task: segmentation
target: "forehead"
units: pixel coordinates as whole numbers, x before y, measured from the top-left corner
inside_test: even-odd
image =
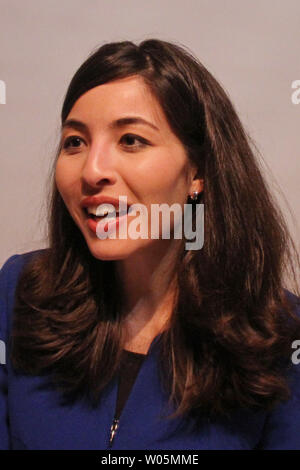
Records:
[[[100,123],[125,116],[136,115],[149,120],[158,126],[170,129],[161,106],[142,77],[135,75],[100,85],[89,90],[78,98],[74,104],[67,118],[80,119],[91,123],[95,120]]]

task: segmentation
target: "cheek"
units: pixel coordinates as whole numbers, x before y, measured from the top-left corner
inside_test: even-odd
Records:
[[[58,158],[55,169],[55,179],[57,187],[63,199],[66,201],[70,199],[76,191],[77,184],[78,180],[78,173],[76,170],[76,166],[71,164],[67,161],[63,159]]]
[[[135,171],[135,185],[140,195],[152,202],[166,201],[171,203],[175,201],[185,201],[186,197],[188,182],[187,160],[186,160],[185,156],[163,155],[158,155],[151,161],[144,164]]]

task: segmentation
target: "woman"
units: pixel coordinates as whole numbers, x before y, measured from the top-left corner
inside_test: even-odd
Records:
[[[3,448],[58,449],[300,449],[300,367],[292,362],[292,342],[300,338],[300,321],[297,315],[297,297],[284,288],[284,269],[297,255],[282,219],[263,180],[248,140],[234,109],[222,88],[205,68],[184,47],[151,38],[137,46],[129,41],[104,44],[82,64],[70,83],[61,112],[62,132],[53,168],[53,182],[49,208],[49,248],[10,257],[1,270],[2,309],[1,335],[7,346],[7,362],[1,366],[1,444]],[[204,202],[204,243],[201,249],[187,248],[185,233],[181,238],[174,235],[176,225],[185,215],[185,207],[191,209],[193,230],[202,231],[196,214]],[[156,203],[182,208],[181,217],[170,216],[171,237],[164,237],[165,220],[158,223],[158,237],[145,236],[144,229],[154,223],[149,214]],[[117,217],[104,214],[119,207],[120,196],[126,197],[126,210]],[[142,237],[132,236],[137,219],[141,227]],[[131,208],[138,203],[144,210],[142,219]]]

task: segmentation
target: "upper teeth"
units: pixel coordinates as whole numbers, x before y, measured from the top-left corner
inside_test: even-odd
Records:
[[[98,216],[102,216],[106,215],[110,213],[114,213],[114,212],[118,213],[118,210],[111,204],[107,204],[103,203],[97,206],[92,206],[87,208],[88,213],[91,214]]]

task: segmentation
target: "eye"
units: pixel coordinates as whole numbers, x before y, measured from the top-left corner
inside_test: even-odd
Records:
[[[67,150],[70,149],[75,148],[79,148],[81,143],[84,141],[79,137],[77,136],[69,136],[64,140],[62,144],[62,148]]]
[[[123,142],[123,145],[130,151],[143,147],[150,144],[148,141],[140,136],[133,134],[128,134],[130,133],[126,134],[125,134],[121,137],[120,142]]]

